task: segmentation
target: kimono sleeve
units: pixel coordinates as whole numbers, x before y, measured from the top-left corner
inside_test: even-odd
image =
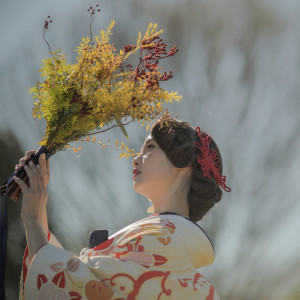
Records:
[[[31,264],[25,285],[25,299],[74,299],[101,299],[105,300],[112,299],[130,299],[130,294],[133,300],[140,291],[145,281],[154,278],[163,278],[166,272],[158,271],[150,271],[138,263],[129,261],[124,261],[110,256],[102,255],[79,257],[69,251],[47,244],[38,251]],[[150,284],[155,284],[152,288],[157,285],[152,280]],[[149,290],[149,283],[146,288]]]
[[[31,260],[29,256],[29,251],[28,246],[26,246],[23,258],[21,274],[20,278],[19,295],[19,300],[24,300],[24,283],[25,283],[28,270],[29,267],[31,263]],[[61,244],[53,234],[49,231],[48,234],[48,243],[60,248],[63,248]]]

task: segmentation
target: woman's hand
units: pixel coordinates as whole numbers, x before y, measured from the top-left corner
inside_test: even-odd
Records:
[[[29,160],[33,154],[34,155],[36,152],[36,150],[30,150],[26,152],[24,157],[22,157],[19,161],[19,165],[18,163],[15,167],[15,170],[17,170],[24,166],[27,160]],[[44,177],[45,183],[46,187],[49,181],[50,175],[50,169],[49,160],[46,160],[46,169],[47,171]]]
[[[49,162],[46,158],[44,153],[39,156],[39,163],[35,166],[33,162],[29,162],[29,166],[24,167],[29,179],[29,183],[27,184],[22,180],[15,176],[14,179],[21,189],[23,193],[21,216],[24,223],[30,256],[33,257],[34,253],[44,244],[47,243],[48,225],[47,219],[46,206],[48,198],[47,189],[47,185],[49,180],[50,172]],[[27,157],[20,159],[20,167],[25,164],[25,162],[36,151],[26,151]]]
[[[39,163],[35,166],[33,162],[29,161],[29,167],[26,164],[24,168],[28,176],[29,180],[28,186],[24,181],[20,179],[15,176],[14,179],[19,186],[22,190],[23,194],[22,208],[21,212],[21,216],[24,222],[32,220],[43,220],[44,213],[46,209],[47,200],[48,200],[47,190],[47,186],[49,179],[49,175],[50,171],[49,166],[49,161],[46,161],[45,154],[41,154],[39,158]],[[20,160],[20,164],[25,164],[24,158]],[[25,152],[30,158],[30,152]],[[26,155],[25,158],[26,161]]]

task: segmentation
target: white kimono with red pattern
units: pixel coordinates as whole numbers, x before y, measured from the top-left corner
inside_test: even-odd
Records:
[[[194,300],[218,300],[219,298],[212,284],[196,270],[212,263],[214,259],[214,251],[209,240],[203,231],[194,223],[180,216],[179,215],[154,215],[136,222],[130,225],[111,236],[108,240],[91,249],[84,249],[79,256],[59,247],[51,245],[51,240],[37,252],[32,261],[26,279],[24,291],[25,300],[48,300],[52,299],[69,300],[87,299],[92,300],[100,299],[105,300],[155,300],[181,300],[185,299]],[[21,292],[20,297],[24,298]]]

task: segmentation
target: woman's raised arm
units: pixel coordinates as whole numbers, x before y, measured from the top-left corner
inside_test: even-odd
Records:
[[[39,158],[39,163],[35,166],[31,161],[28,166],[25,166],[25,170],[29,178],[29,183],[28,185],[22,180],[16,177],[14,179],[22,190],[23,196],[21,216],[24,223],[29,252],[32,257],[41,246],[48,242],[47,236],[48,232],[48,227],[46,207],[47,201],[48,200],[47,187],[50,175],[50,171],[49,160],[46,160],[45,154],[42,154]],[[16,168],[23,166],[25,163],[35,151],[26,151],[25,157],[21,158]]]

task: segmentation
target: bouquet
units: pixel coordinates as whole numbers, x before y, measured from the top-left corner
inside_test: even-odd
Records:
[[[127,139],[128,137],[125,126],[132,122],[148,122],[148,126],[156,118],[167,113],[164,103],[170,103],[174,100],[178,101],[182,98],[175,92],[166,91],[160,87],[160,82],[168,80],[173,77],[172,72],[163,71],[158,65],[161,60],[174,55],[178,50],[176,46],[167,51],[167,46],[160,37],[163,31],[158,29],[157,25],[150,23],[144,34],[139,33],[136,44],[126,45],[118,52],[110,41],[115,22],[111,21],[106,30],[101,30],[99,36],[83,38],[80,46],[76,49],[77,55],[77,63],[69,64],[66,59],[66,55],[60,50],[53,52],[47,42],[51,57],[42,61],[41,75],[43,80],[30,89],[35,101],[32,110],[34,118],[46,120],[46,128],[38,149],[32,159],[36,165],[40,153],[46,153],[47,158],[59,151],[69,149],[71,142],[85,141],[96,142],[95,134],[109,130],[115,127],[119,127]],[[16,201],[19,197],[21,190],[18,185],[10,180],[15,175],[28,182],[27,174],[23,168],[13,174],[1,187],[1,192]],[[134,155],[134,151],[122,143],[120,156],[127,156]],[[95,12],[101,11],[90,6],[89,10],[91,18],[90,26]],[[130,56],[138,58],[135,67],[127,61]],[[44,34],[52,20],[49,16],[44,25]],[[77,148],[73,147],[74,152],[82,147]],[[118,148],[118,140],[115,144]]]

